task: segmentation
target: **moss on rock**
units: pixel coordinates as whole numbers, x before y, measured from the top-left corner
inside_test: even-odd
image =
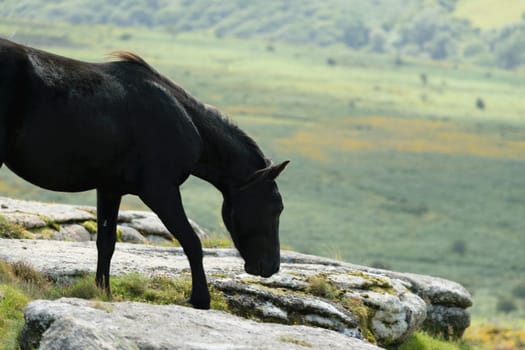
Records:
[[[373,276],[360,271],[353,271],[348,273],[350,276],[354,276],[359,277],[366,281],[366,287],[368,290],[383,294],[390,294],[395,295],[397,294],[395,290],[391,284],[387,280],[377,276]]]
[[[91,234],[96,234],[97,232],[97,225],[96,221],[92,220],[86,220],[88,221],[84,221],[81,225]]]
[[[40,214],[38,217],[45,222],[47,227],[54,229],[55,231],[59,231],[60,230],[60,226],[56,221],[49,217]]]
[[[31,229],[30,232],[38,238],[41,239],[48,239],[46,240],[52,239],[53,234],[57,232],[53,229],[46,226],[47,227],[42,227]]]
[[[21,239],[32,239],[35,237],[31,233],[22,226],[11,222],[5,217],[2,215],[0,215],[0,238]]]

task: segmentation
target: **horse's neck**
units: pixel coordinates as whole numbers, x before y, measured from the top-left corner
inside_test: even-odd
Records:
[[[202,154],[191,174],[211,183],[223,193],[242,185],[256,171],[267,166],[266,159],[254,141],[235,126],[216,108],[202,103],[177,84],[159,75],[160,79],[170,88],[174,95],[182,104],[200,133],[202,141]]]
[[[224,118],[218,110],[210,106],[205,106],[205,111],[189,111],[202,137],[203,147],[201,158],[193,170],[192,174],[202,179],[211,183],[223,193],[228,192],[243,185],[246,180],[256,171],[266,166],[265,160],[259,148],[239,129]]]

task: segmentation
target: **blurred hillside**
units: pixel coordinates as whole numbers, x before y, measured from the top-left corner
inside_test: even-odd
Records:
[[[173,33],[207,30],[218,37],[227,36],[264,39],[271,43],[275,41],[297,44],[309,44],[319,46],[342,45],[353,50],[396,55],[399,61],[406,56],[442,60],[467,61],[486,66],[496,66],[509,69],[525,64],[525,1],[517,0],[402,0],[330,0],[324,1],[292,0],[288,1],[244,0],[225,1],[211,0],[146,0],[93,0],[88,2],[81,0],[58,0],[50,1],[28,0],[3,0],[0,9],[0,17],[63,21],[79,24],[105,24],[164,28]]]

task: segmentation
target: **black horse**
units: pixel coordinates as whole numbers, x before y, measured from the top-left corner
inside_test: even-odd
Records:
[[[245,261],[245,272],[266,277],[278,272],[280,264],[279,217],[284,207],[275,180],[289,162],[272,165],[254,141],[215,108],[200,102],[179,86],[157,72],[137,55],[127,52],[115,53],[116,61],[104,63],[85,63],[0,39],[0,166],[4,163],[15,173],[29,182],[49,190],[71,192],[97,189],[98,259],[95,283],[109,292],[109,272],[116,239],[116,220],[121,199],[124,194],[138,195],[145,204],[158,215],[167,228],[180,243],[189,260],[192,276],[191,304],[197,308],[209,308],[210,297],[203,268],[201,243],[189,223],[182,205],[179,186],[192,174],[213,184],[223,195],[222,217],[236,247]]]

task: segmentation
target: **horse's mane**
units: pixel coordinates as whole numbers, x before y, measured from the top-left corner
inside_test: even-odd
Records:
[[[265,161],[264,167],[271,165],[271,161],[265,157],[256,142],[242,130],[223,113],[214,106],[203,103],[193,96],[187,91],[179,85],[161,74],[145,61],[143,58],[136,54],[128,51],[114,51],[109,55],[120,61],[133,63],[141,66],[149,71],[153,74],[160,80],[171,88],[171,91],[183,106],[191,111],[208,116],[207,120],[202,120],[202,118],[195,118],[201,120],[193,120],[198,124],[209,124],[210,120],[218,122],[224,126],[244,144],[248,148],[252,150]]]
[[[119,51],[114,51],[109,54],[110,57],[113,57],[120,61],[130,62],[138,64],[143,66],[154,71],[154,70],[143,58],[136,54],[131,52],[122,50],[117,50]]]

